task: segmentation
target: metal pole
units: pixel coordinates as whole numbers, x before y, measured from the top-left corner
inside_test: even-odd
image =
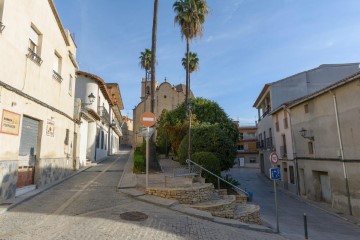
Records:
[[[149,172],[149,127],[147,127],[146,140],[146,188],[148,188]]]
[[[277,195],[277,191],[276,182],[277,181],[273,180],[274,186],[275,202],[276,219],[276,224],[277,228],[276,233],[279,233],[279,223],[278,210]]]
[[[308,239],[308,235],[307,222],[307,216],[305,212],[303,216],[304,220],[304,227],[305,239]]]
[[[352,215],[352,208],[350,192],[349,187],[348,176],[345,164],[344,152],[343,149],[341,133],[340,129],[340,125],[339,121],[337,105],[336,96],[331,90],[330,92],[333,96],[334,105],[335,111],[336,122],[338,135],[339,141],[340,151],[342,163],[343,170],[345,182],[346,192],[348,202],[349,214]]]

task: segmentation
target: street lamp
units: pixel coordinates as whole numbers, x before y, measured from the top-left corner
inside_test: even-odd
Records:
[[[303,138],[310,139],[308,140],[314,141],[314,136],[308,136],[307,134],[307,130],[303,128],[299,131],[300,133],[300,134]]]
[[[94,97],[93,93],[90,93],[88,97],[89,101],[89,103],[83,103],[80,105],[84,106],[91,105],[95,100],[95,95]]]

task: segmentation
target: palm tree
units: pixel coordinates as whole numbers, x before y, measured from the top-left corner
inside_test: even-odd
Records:
[[[151,53],[152,51],[151,60],[151,112],[155,114],[155,88],[156,70],[155,68],[156,64],[156,54],[157,32],[157,28],[158,8],[159,0],[154,0],[153,26],[152,27],[152,44]],[[160,170],[160,167],[157,161],[156,156],[155,135],[156,134],[152,134],[152,135],[149,142],[149,167],[153,170]]]
[[[188,101],[190,89],[190,74],[189,69],[190,71],[189,65],[190,55],[189,57],[190,49],[190,41],[194,38],[202,36],[203,29],[203,25],[206,17],[209,11],[205,0],[178,0],[173,4],[173,8],[176,13],[175,20],[174,18],[175,23],[178,23],[181,29],[181,34],[182,38],[186,37],[186,52],[187,56],[186,71],[186,94],[185,99],[186,105],[188,105]]]
[[[191,73],[198,70],[199,68],[199,58],[198,58],[196,53],[190,52],[189,53],[189,89],[191,89],[190,86],[190,77]],[[187,55],[186,53],[184,58],[182,58],[182,64],[185,70],[186,70],[187,64]]]
[[[140,53],[140,58],[139,56],[140,61],[139,64],[142,69],[145,69],[145,85],[144,89],[145,93],[144,94],[145,100],[148,93],[147,90],[147,84],[149,71],[151,67],[151,61],[152,55],[151,51],[147,48],[146,47],[145,51]],[[145,105],[146,107],[146,102]]]

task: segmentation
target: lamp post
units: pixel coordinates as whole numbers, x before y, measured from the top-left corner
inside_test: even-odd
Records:
[[[82,107],[90,105],[95,101],[95,95],[94,97],[93,93],[91,93],[88,95],[89,103],[84,103],[86,102],[82,103],[81,104]]]
[[[300,133],[300,134],[303,138],[310,139],[308,140],[314,141],[314,136],[308,136],[307,134],[307,130],[303,128],[299,131]]]

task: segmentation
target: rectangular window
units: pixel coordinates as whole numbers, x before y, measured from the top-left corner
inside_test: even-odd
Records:
[[[96,148],[100,148],[100,130],[101,129],[97,128],[96,133]]]
[[[279,132],[279,123],[278,120],[275,124],[276,132]]]
[[[287,118],[288,117],[284,118],[284,128],[287,129],[288,127],[288,119]]]
[[[66,129],[66,134],[64,143],[66,144],[64,145],[69,145],[69,129]]]
[[[35,54],[39,55],[39,47],[38,49],[39,41],[39,36],[38,32],[33,28],[35,27],[31,27],[30,32],[29,42],[29,46],[30,50],[32,50]]]
[[[254,157],[250,157],[250,163],[256,163],[256,158]]]
[[[71,74],[70,73],[69,81],[68,94],[69,92],[70,96],[72,96],[72,92],[73,78]]]
[[[30,29],[29,38],[29,44],[27,57],[37,64],[40,65],[42,64],[42,60],[40,56],[41,50],[40,46],[41,42],[41,36],[39,32],[36,28],[36,27],[32,25]]]
[[[240,132],[239,137],[240,140],[243,140],[244,138],[244,133],[242,132]]]
[[[293,166],[289,166],[290,178],[290,183],[293,184],[295,183],[294,176],[294,167]]]
[[[238,149],[239,151],[244,150],[244,145],[238,145]]]
[[[307,113],[309,112],[309,109],[308,104],[305,104],[304,107],[304,112]]]
[[[101,131],[101,149],[104,149],[104,133],[105,132]]]
[[[60,82],[62,81],[61,72],[62,59],[60,55],[55,51],[54,55],[53,70],[53,78],[59,81]]]
[[[280,148],[281,152],[281,156],[283,157],[287,157],[287,149],[286,138],[285,134],[282,134],[282,146]]]
[[[308,148],[309,154],[313,154],[314,152],[313,146],[313,142],[308,142]]]

